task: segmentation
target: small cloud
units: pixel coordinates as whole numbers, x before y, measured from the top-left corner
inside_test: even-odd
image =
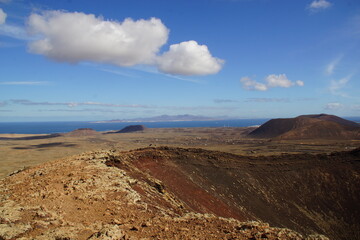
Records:
[[[42,82],[38,81],[40,82],[23,81],[16,81],[12,82],[0,82],[0,85],[43,85],[48,83],[46,82]]]
[[[351,79],[352,75],[348,75],[348,76],[343,78],[339,80],[332,80],[328,89],[329,90],[331,94],[335,95],[344,96],[342,97],[347,97],[347,94],[344,93],[339,90],[343,89],[346,86],[350,79]]]
[[[267,82],[267,86],[270,87],[282,87],[287,88],[292,86],[293,84],[287,77],[285,74],[278,74],[280,75],[271,74],[266,77],[265,80]]]
[[[268,90],[268,88],[265,84],[257,82],[249,77],[245,76],[240,79],[240,81],[242,84],[244,89],[249,90],[264,91]]]
[[[0,0],[0,3],[8,3],[12,0]]]
[[[158,58],[158,67],[160,71],[167,73],[178,75],[205,75],[214,74],[220,71],[224,62],[223,60],[213,57],[210,53],[206,45],[200,45],[195,41],[189,41],[171,45],[169,51],[165,52],[163,55]]]
[[[326,0],[314,0],[313,3],[312,1],[308,7],[309,10],[310,8],[310,11],[314,12],[326,9],[332,6],[332,3],[331,3]]]
[[[344,106],[343,104],[339,103],[328,103],[325,107],[326,110],[339,110],[343,108]]]
[[[325,74],[330,76],[331,75],[333,74],[336,67],[340,62],[343,56],[339,56],[339,57],[335,59],[328,64],[325,69]]]
[[[265,79],[265,83],[260,83],[248,77],[244,77],[239,80],[242,84],[244,89],[249,90],[265,91],[269,89],[269,88],[278,87],[288,88],[296,85],[299,86],[304,86],[304,82],[299,80],[295,82],[290,81],[285,74],[281,74],[277,75],[273,74],[269,74]]]
[[[0,101],[0,107],[3,107],[7,105],[8,104],[4,101]]]
[[[29,37],[26,31],[23,27],[14,25],[4,24],[0,24],[0,35],[1,35],[9,37],[16,39],[23,40],[31,40],[34,38]]]
[[[304,82],[300,80],[298,80],[294,83],[298,86],[304,86]]]
[[[287,98],[249,98],[244,101],[246,102],[259,102],[263,103],[272,102],[289,102],[291,101]]]
[[[239,102],[237,100],[225,99],[214,99],[214,102],[217,103],[234,103]]]
[[[0,8],[0,25],[5,23],[7,15],[3,10],[4,9]]]

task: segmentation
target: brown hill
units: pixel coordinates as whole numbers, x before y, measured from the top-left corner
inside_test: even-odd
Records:
[[[90,128],[81,128],[74,130],[70,132],[62,134],[64,136],[71,137],[75,137],[92,136],[100,134],[96,131]]]
[[[360,126],[358,123],[344,119],[334,115],[322,114],[315,114],[311,115],[302,115],[298,117],[301,117],[314,118],[322,120],[327,121],[335,122],[345,126],[356,127],[360,127]]]
[[[357,139],[360,132],[360,125],[356,123],[333,115],[320,114],[318,115],[303,115],[295,118],[275,119],[270,120],[247,135],[251,137],[264,138],[293,139]]]
[[[258,220],[271,220],[277,227],[294,226],[307,235],[317,232],[325,232],[337,239],[336,234],[348,233],[348,239],[357,239],[350,233],[359,223],[358,189],[359,161],[359,152],[341,153],[330,155],[291,155],[278,158],[252,158],[198,149],[186,149],[162,147],[141,149],[128,152],[102,151],[89,153],[70,158],[51,162],[25,170],[0,181],[0,239],[174,239],[239,239],[326,240],[324,236],[314,235],[307,237],[289,229],[272,227]]]

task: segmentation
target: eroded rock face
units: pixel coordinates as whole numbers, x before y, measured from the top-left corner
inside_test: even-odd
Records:
[[[165,183],[157,178],[149,171],[134,162],[137,152],[118,153],[113,150],[87,153],[74,157],[51,162],[32,168],[24,170],[0,181],[0,239],[177,239],[285,239],[312,239],[328,239],[323,236],[314,236],[305,237],[294,231],[284,228],[271,227],[266,223],[258,221],[247,221],[245,216],[237,216],[237,220],[233,218],[223,218],[216,215],[206,213],[209,209],[203,208],[201,214],[194,210],[198,204],[176,194],[170,184]],[[153,157],[151,150],[156,151],[158,155],[168,158],[169,154],[166,149],[151,149],[142,156]]]

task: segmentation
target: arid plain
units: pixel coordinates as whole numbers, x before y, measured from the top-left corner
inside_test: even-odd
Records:
[[[108,149],[115,149],[118,151],[124,151],[152,146],[153,147],[166,146],[188,148],[199,148],[224,152],[242,155],[257,156],[262,155],[277,155],[287,153],[329,153],[335,151],[344,151],[354,149],[360,145],[360,140],[326,140],[322,139],[300,140],[289,140],[259,139],[246,137],[248,133],[255,129],[254,127],[221,127],[217,128],[147,128],[143,131],[127,133],[120,133],[106,134],[105,132],[85,131],[76,131],[69,133],[50,135],[0,134],[0,179],[13,172],[23,168],[37,165],[45,162],[78,154],[89,151],[94,151]]]

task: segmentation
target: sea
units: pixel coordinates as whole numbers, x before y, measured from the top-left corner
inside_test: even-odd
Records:
[[[271,119],[265,118],[260,119],[243,119],[225,120],[203,121],[182,121],[160,122],[88,122],[84,121],[42,122],[0,122],[0,134],[42,134],[63,133],[72,131],[81,128],[90,128],[99,131],[104,131],[119,130],[130,125],[143,125],[149,128],[180,128],[203,127],[241,127],[258,126]],[[343,117],[346,119],[360,123],[360,117]]]
[[[98,123],[94,122],[77,121],[55,122],[0,122],[0,134],[48,134],[69,132],[81,128],[90,128],[99,131],[104,131],[119,130],[130,125],[143,125],[149,128],[180,128],[203,127],[240,127],[257,126],[263,124],[270,119],[238,119],[236,120],[225,120],[203,121],[182,121],[160,122],[102,122]]]

